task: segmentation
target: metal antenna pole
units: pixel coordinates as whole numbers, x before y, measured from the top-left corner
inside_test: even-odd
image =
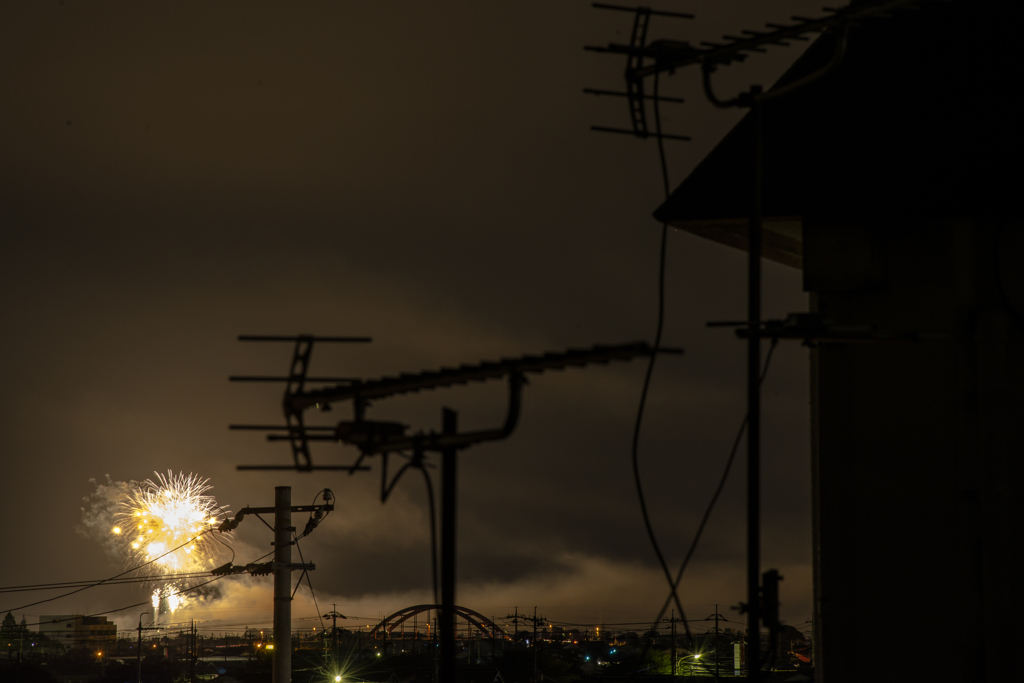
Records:
[[[763,139],[762,132],[762,104],[760,100],[760,87],[756,86],[751,91],[751,112],[755,138],[755,147],[753,163],[753,192],[748,243],[748,358],[747,391],[748,399],[747,452],[747,558],[748,562],[747,585],[748,637],[747,652],[747,679],[755,683],[760,680],[759,626],[761,613],[760,604],[760,356],[762,226],[761,212]]]
[[[440,683],[453,683],[456,677],[455,666],[456,661],[455,640],[456,530],[457,448],[447,448],[442,451],[441,561],[441,591],[442,603],[440,633]],[[443,411],[443,435],[454,435],[457,431],[457,413],[446,407]]]
[[[273,568],[274,582],[274,639],[273,668],[272,683],[291,683],[291,635],[290,631],[291,619],[291,530],[291,488],[286,486],[275,487],[275,551]]]
[[[672,670],[671,675],[674,678],[677,674],[676,624],[676,621],[674,615],[674,609],[673,607],[670,619],[671,629],[671,666]]]

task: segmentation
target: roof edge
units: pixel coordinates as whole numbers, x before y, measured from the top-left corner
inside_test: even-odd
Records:
[[[762,221],[762,255],[765,259],[802,270],[802,239],[803,217],[799,216],[766,217]],[[723,219],[685,220],[669,221],[669,225],[701,237],[744,251],[749,250],[749,218],[730,218]]]

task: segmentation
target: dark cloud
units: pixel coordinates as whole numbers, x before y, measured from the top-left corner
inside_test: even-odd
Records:
[[[581,51],[582,44],[623,40],[624,17],[592,11],[586,3],[493,5],[455,3],[443,10],[422,4],[282,6],[231,2],[196,6],[71,3],[6,7],[1,25],[0,196],[5,332],[0,348],[0,445],[6,460],[2,545],[25,560],[3,565],[2,584],[93,578],[114,573],[100,546],[73,533],[90,478],[137,479],[171,468],[210,477],[221,504],[269,505],[275,484],[291,484],[299,501],[330,485],[339,495],[338,510],[307,542],[324,593],[379,612],[428,595],[429,551],[422,482],[403,482],[385,507],[378,502],[376,473],[355,476],[237,473],[236,464],[287,462],[285,449],[225,429],[231,423],[279,421],[278,389],[227,384],[228,374],[284,372],[290,349],[235,343],[237,333],[373,334],[372,347],[317,348],[313,366],[327,374],[375,376],[570,347],[650,338],[654,330],[657,226],[649,216],[661,197],[653,143],[590,133],[589,124],[625,121],[623,104],[581,97],[583,86],[618,88],[621,63]],[[643,369],[637,364],[545,374],[527,386],[522,422],[511,440],[466,451],[461,468],[460,591],[496,610],[544,602],[583,615],[606,608],[656,612],[663,591],[640,521],[629,462],[629,443]],[[743,315],[744,256],[688,235],[671,234],[668,259],[666,343],[687,348],[684,357],[659,360],[642,438],[641,470],[658,532],[671,559],[680,560],[719,477],[743,412],[743,350],[727,331],[708,330],[704,322]],[[784,587],[797,611],[809,605],[809,456],[805,351],[780,347],[766,387],[765,557],[791,575]],[[742,463],[736,465],[686,586],[695,604],[734,603],[743,598]],[[372,415],[434,430],[443,404],[456,408],[465,427],[492,425],[503,417],[505,389],[497,385],[428,393],[374,405]],[[666,114],[666,125],[696,140],[669,150],[674,181],[682,178],[736,120],[702,103],[693,74],[681,73],[665,85],[693,102]],[[702,21],[656,28],[705,39],[808,7],[767,8],[746,1],[695,4]],[[806,308],[798,272],[768,264],[765,308],[771,316]],[[725,77],[721,87],[774,78],[797,53],[780,51]],[[89,591],[50,610],[99,610],[133,602],[135,593]],[[265,528],[239,529],[239,554],[267,552]],[[238,604],[256,611],[264,589],[237,584]],[[325,462],[350,462],[354,454],[329,445],[315,452]]]

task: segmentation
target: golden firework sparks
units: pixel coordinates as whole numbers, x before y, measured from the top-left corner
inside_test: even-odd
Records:
[[[207,480],[192,474],[174,473],[169,469],[166,476],[155,472],[156,480],[149,479],[132,487],[119,506],[111,532],[118,540],[130,566],[147,565],[139,571],[144,575],[185,574],[208,571],[217,565],[219,550],[223,548],[211,536],[219,515],[226,513],[226,506],[218,506],[215,498],[207,493],[212,487]],[[153,593],[154,604],[158,607],[162,597],[167,597],[167,603],[172,611],[184,604],[186,596],[176,594],[182,582],[162,580]]]

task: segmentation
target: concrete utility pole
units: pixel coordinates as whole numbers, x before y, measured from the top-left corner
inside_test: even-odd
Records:
[[[718,639],[719,630],[718,623],[720,616],[718,612],[718,604],[715,605],[716,610],[715,615],[715,633],[714,637],[715,659],[715,677],[716,683],[719,681],[719,662]]]
[[[426,452],[441,453],[441,551],[440,678],[447,683],[455,679],[456,662],[455,641],[456,499],[457,453],[479,443],[506,439],[518,423],[525,374],[652,355],[656,353],[678,352],[667,348],[653,349],[645,343],[605,346],[503,360],[499,362],[376,380],[344,380],[344,385],[303,390],[313,342],[370,342],[368,337],[319,337],[300,335],[292,337],[242,335],[240,341],[295,342],[290,374],[286,377],[232,377],[234,381],[283,381],[287,383],[283,404],[287,424],[283,426],[235,425],[231,428],[276,432],[266,436],[269,441],[286,441],[291,445],[295,465],[282,468],[308,471],[325,467],[312,465],[309,446],[311,441],[332,440],[356,446],[361,451],[357,464],[340,468],[352,472],[368,469],[360,464],[365,457],[412,450],[418,467]],[[443,410],[441,433],[407,435],[403,424],[365,420],[367,404],[395,395],[506,377],[509,383],[509,403],[504,424],[497,428],[457,433],[457,412],[447,408]],[[352,402],[354,419],[340,422],[334,436],[310,433],[304,425],[302,413],[311,408],[329,409],[332,403]],[[387,484],[386,468],[382,468],[382,503],[386,498],[394,480]],[[279,466],[238,466],[242,469],[283,469]],[[334,382],[334,379],[318,378],[317,382]],[[286,683],[285,679],[274,678],[275,683]]]
[[[336,609],[336,604],[334,604],[331,612],[323,615],[324,618],[328,618],[332,620],[332,633],[331,644],[332,642],[331,653],[332,661],[336,661],[337,659],[338,638],[337,623],[337,619],[348,619],[345,615],[340,614]]]
[[[272,573],[274,577],[274,637],[272,661],[273,683],[290,683],[291,661],[291,571],[296,570],[312,571],[317,567],[312,563],[291,563],[292,536],[295,530],[291,525],[291,512],[312,512],[313,516],[302,535],[306,535],[319,524],[326,512],[333,511],[333,504],[329,502],[333,497],[329,489],[324,489],[325,504],[291,506],[291,487],[281,486],[275,488],[275,507],[247,507],[240,510],[233,519],[227,519],[217,529],[222,532],[236,529],[246,515],[275,513],[274,535],[275,558],[272,562],[235,566],[231,562],[210,571],[215,575],[248,573],[255,576]]]
[[[533,680],[539,680],[537,675],[538,669],[538,651],[537,630],[537,606],[535,606],[533,618]]]
[[[190,639],[190,655],[189,659],[190,663],[190,683],[196,683],[196,669],[198,653],[197,652],[197,630],[194,619],[191,620]]]
[[[291,487],[279,486],[275,488],[275,522],[274,526],[275,538],[275,551],[273,568],[274,580],[274,651],[272,659],[272,683],[291,683],[291,634],[290,630],[291,614],[291,533],[295,530],[291,525]]]
[[[142,617],[146,614],[150,614],[150,612],[142,612],[139,616],[138,631],[137,658],[137,683],[141,683],[142,677],[142,629]]]

